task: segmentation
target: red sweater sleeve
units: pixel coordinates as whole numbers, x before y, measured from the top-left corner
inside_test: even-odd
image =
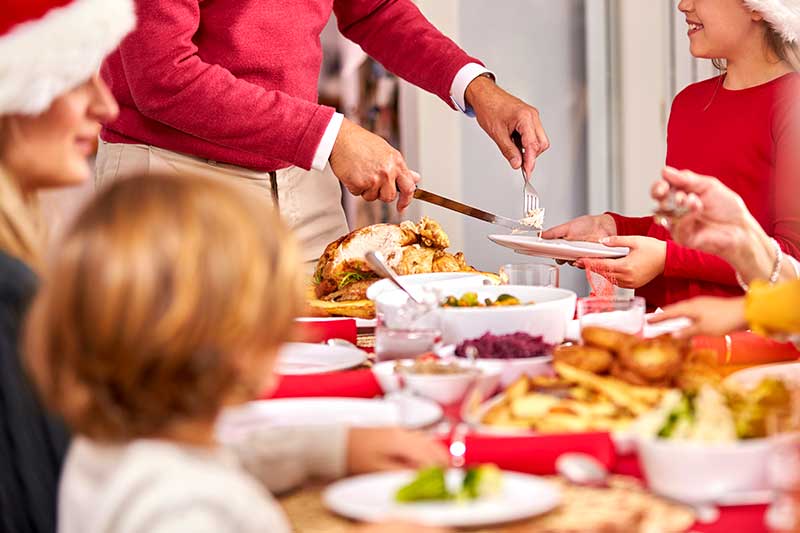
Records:
[[[343,35],[357,43],[369,54],[389,70],[415,85],[437,95],[452,107],[450,92],[452,82],[459,70],[465,65],[472,62],[482,64],[479,60],[471,57],[433,26],[410,0],[334,0],[334,8],[339,28]]]
[[[775,169],[773,198],[774,220],[772,228],[763,228],[778,241],[784,251],[796,258],[800,258],[800,108],[795,91],[800,91],[800,83],[793,84],[775,107],[773,122],[773,136],[775,140]]]
[[[140,113],[147,117],[207,141],[231,148],[270,156],[307,169],[311,167],[315,151],[334,112],[331,108],[290,96],[280,91],[271,91],[236,77],[228,70],[218,65],[203,62],[192,39],[200,24],[199,0],[137,0],[138,26],[120,45],[120,54],[132,97]]]
[[[611,212],[607,212],[614,220],[616,224],[617,234],[621,236],[638,235],[646,236],[653,222],[652,216],[642,217],[630,217]]]
[[[667,238],[667,247],[664,274],[664,278],[683,278],[693,280],[717,283],[723,285],[738,286],[734,269],[723,259],[717,256],[682,246]]]

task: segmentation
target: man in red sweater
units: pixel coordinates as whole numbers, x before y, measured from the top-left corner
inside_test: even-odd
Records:
[[[216,176],[266,188],[303,244],[304,260],[315,260],[328,242],[347,232],[338,180],[352,193],[370,201],[392,202],[399,196],[398,207],[403,210],[410,202],[419,175],[408,169],[402,156],[385,141],[344,118],[333,109],[318,104],[317,85],[322,58],[320,34],[333,10],[341,32],[397,75],[437,95],[454,108],[477,117],[478,123],[494,140],[512,167],[532,172],[536,157],[550,146],[535,109],[496,86],[491,72],[434,28],[409,0],[137,0],[139,26],[104,64],[102,74],[120,105],[120,117],[102,130],[97,169],[99,183],[118,176],[144,172],[174,172]],[[526,152],[522,154],[511,141],[511,132],[520,131]]]

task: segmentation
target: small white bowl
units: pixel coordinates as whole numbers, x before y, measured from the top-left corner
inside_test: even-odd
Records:
[[[526,375],[532,377],[543,375],[553,375],[552,363],[552,355],[543,355],[525,358],[506,359],[481,357],[475,360],[479,366],[482,365],[500,370],[499,382],[501,387],[505,387],[511,384],[522,375]],[[436,350],[436,354],[443,358],[454,357],[455,351],[455,346],[449,345],[440,347]]]
[[[440,272],[399,276],[404,285],[410,289],[415,295],[422,292],[424,287],[445,290],[453,286],[465,286],[478,287],[494,283],[493,279],[479,272]],[[372,284],[367,290],[366,294],[368,299],[375,301],[378,296],[384,292],[399,290],[390,279],[383,279]]]
[[[441,308],[442,340],[444,344],[459,344],[465,340],[478,338],[486,333],[501,335],[522,332],[535,336],[543,336],[545,342],[552,344],[559,344],[564,341],[567,325],[574,315],[577,296],[573,291],[557,288],[507,285],[503,286],[450,286],[442,293],[442,297],[453,296],[459,297],[468,292],[476,292],[480,300],[487,298],[494,300],[502,294],[509,294],[517,298],[522,302],[535,302],[527,305],[486,307],[458,308],[453,307]]]
[[[725,443],[712,443],[651,438],[642,438],[637,441],[639,457],[650,488],[655,492],[674,499],[692,503],[716,503],[738,493],[751,493],[768,490],[768,459],[774,448],[774,439],[756,439]]]
[[[464,397],[475,377],[468,372],[455,374],[420,374],[406,373],[404,377],[407,388],[418,395],[434,401],[442,405],[451,405]],[[476,362],[476,366],[480,373],[477,377],[477,389],[481,395],[481,399],[487,398],[497,390],[500,382],[501,368],[495,364],[483,362]],[[399,390],[399,383],[395,371],[395,365],[397,361],[384,361],[374,365],[372,370],[381,387],[386,394]],[[400,360],[400,362],[409,362],[412,360]]]

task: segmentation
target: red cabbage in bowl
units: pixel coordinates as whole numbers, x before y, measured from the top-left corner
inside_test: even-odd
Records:
[[[520,332],[506,335],[495,335],[488,332],[479,338],[464,341],[456,347],[455,354],[459,357],[466,357],[466,348],[471,345],[477,349],[477,358],[510,359],[527,358],[552,354],[553,345],[544,342],[543,336],[533,336]]]

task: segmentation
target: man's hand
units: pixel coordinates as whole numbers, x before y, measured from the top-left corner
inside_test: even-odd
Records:
[[[495,142],[504,156],[514,169],[523,168],[526,175],[530,176],[534,169],[536,158],[549,148],[550,143],[541,123],[538,110],[503,90],[487,77],[479,76],[468,85],[465,94],[466,103],[474,110],[478,123]],[[520,133],[525,151],[523,156],[513,142],[511,135],[515,130]]]
[[[371,202],[378,199],[387,203],[393,202],[399,195],[397,207],[401,212],[409,206],[420,175],[408,169],[402,155],[382,138],[348,120],[344,119],[329,159],[333,172],[351,193]]]

